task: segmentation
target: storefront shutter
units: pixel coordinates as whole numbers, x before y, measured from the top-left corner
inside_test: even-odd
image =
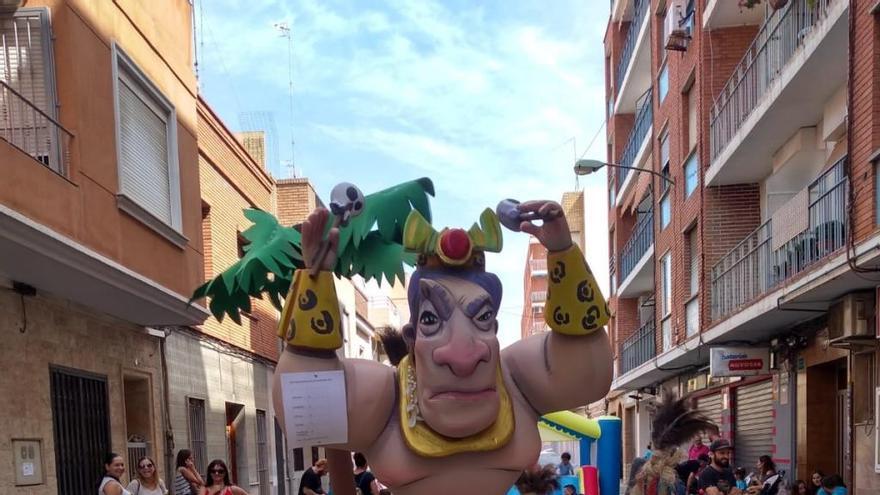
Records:
[[[744,467],[748,473],[752,471],[760,455],[773,455],[772,449],[774,442],[774,412],[772,396],[772,379],[757,383],[735,388],[734,455],[734,465]]]
[[[714,422],[721,430],[722,401],[720,392],[709,396],[702,397],[697,400],[697,405],[698,409]]]

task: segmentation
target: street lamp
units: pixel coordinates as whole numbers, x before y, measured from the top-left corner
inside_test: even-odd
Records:
[[[657,176],[673,185],[674,185],[674,181],[666,175],[647,169],[616,164],[603,162],[599,160],[587,159],[578,159],[574,166],[574,171],[576,175],[581,176],[592,174],[604,166],[615,168],[634,170],[638,172],[646,172]]]

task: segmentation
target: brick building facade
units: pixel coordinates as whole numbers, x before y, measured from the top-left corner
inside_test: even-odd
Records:
[[[792,0],[777,11],[762,3],[752,9],[722,0],[615,0],[605,36],[608,162],[654,171],[655,174],[609,168],[609,251],[611,255],[611,332],[615,355],[616,377],[607,409],[623,418],[625,463],[641,453],[650,440],[650,404],[663,386],[693,397],[737,447],[734,463],[750,468],[760,454],[771,455],[790,480],[807,479],[813,470],[842,474],[855,493],[873,493],[880,485],[880,438],[875,431],[876,355],[875,283],[859,271],[876,271],[878,241],[876,187],[876,69],[877,20],[865,2]],[[711,348],[766,352],[767,368],[753,376],[724,377],[708,360]],[[871,436],[853,433],[870,427]]]

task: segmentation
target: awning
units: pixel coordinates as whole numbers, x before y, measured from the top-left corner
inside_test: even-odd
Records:
[[[554,428],[543,422],[538,422],[539,434],[542,442],[563,442],[576,441],[580,440],[576,436]]]
[[[560,411],[543,415],[538,423],[544,423],[556,430],[564,432],[567,434],[590,438],[594,440],[601,436],[601,431],[598,421],[586,418],[578,414],[568,411]]]

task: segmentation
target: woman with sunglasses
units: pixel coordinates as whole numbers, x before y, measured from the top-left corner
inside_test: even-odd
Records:
[[[132,495],[167,495],[168,491],[165,486],[164,482],[159,478],[155,463],[151,458],[144,456],[139,459],[137,463],[137,471],[136,478],[130,482],[127,488]]]
[[[206,485],[202,491],[201,495],[249,495],[245,490],[231,483],[229,478],[228,469],[223,460],[215,459],[209,463],[207,471],[207,478]]]

